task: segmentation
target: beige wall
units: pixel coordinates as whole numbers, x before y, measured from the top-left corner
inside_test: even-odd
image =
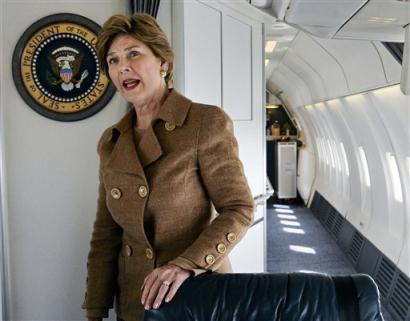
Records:
[[[126,1],[36,1],[32,0],[18,1],[3,1],[2,16],[1,105],[1,133],[4,162],[2,176],[4,234],[7,238],[8,277],[7,281],[8,315],[12,320],[82,320],[84,313],[80,308],[83,298],[88,244],[95,214],[98,158],[96,151],[96,143],[103,130],[119,118],[125,112],[125,104],[117,94],[102,111],[92,117],[81,121],[68,123],[53,121],[38,114],[26,105],[15,88],[11,72],[12,53],[18,39],[30,24],[50,14],[61,13],[73,13],[83,15],[100,24],[113,13],[124,13]]]

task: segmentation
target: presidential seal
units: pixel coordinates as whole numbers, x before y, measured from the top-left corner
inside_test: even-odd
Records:
[[[16,87],[25,102],[38,113],[49,118],[60,121],[74,121],[83,119],[91,116],[103,108],[113,96],[115,90],[105,74],[101,71],[95,48],[96,40],[100,27],[92,21],[82,16],[71,14],[56,14],[44,18],[31,25],[24,33],[16,45],[13,56],[13,76]]]

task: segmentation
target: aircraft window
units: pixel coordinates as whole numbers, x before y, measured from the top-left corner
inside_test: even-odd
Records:
[[[363,171],[365,183],[367,187],[371,187],[370,178],[368,164],[366,156],[364,150],[362,146],[359,146],[358,151],[359,149],[359,154]]]
[[[327,141],[329,150],[330,152],[330,156],[332,168],[335,168],[334,152],[334,151],[331,144],[330,140],[328,139]]]
[[[316,144],[317,146],[319,159],[320,163],[323,163],[324,159],[323,160],[322,149],[320,140],[317,136],[316,139],[317,144],[316,142]]]
[[[272,40],[270,40],[266,42],[265,49],[265,53],[272,53],[274,50],[276,46],[277,42]]]
[[[336,152],[337,150],[336,142],[333,139],[332,143],[333,145],[333,149],[335,152],[335,157],[337,165],[338,171],[341,172],[341,164],[339,154]]]
[[[410,156],[406,157],[407,169],[408,173],[406,174],[408,174],[407,178],[408,177],[410,176],[410,157],[408,157]]]
[[[403,201],[402,190],[399,173],[397,164],[395,156],[391,153],[387,151],[386,155],[393,183],[393,189],[394,197],[398,202],[402,203]]]
[[[326,144],[326,141],[323,137],[322,141],[323,145],[323,148],[326,152],[326,164],[330,166],[331,164],[331,158],[332,157],[328,156],[332,154],[332,150],[330,149],[329,145]]]
[[[341,142],[340,142],[343,158],[346,170],[346,175],[349,176],[350,174],[347,158],[344,146],[345,145]]]
[[[331,151],[327,151],[327,146],[326,148],[325,140],[323,139],[321,139],[322,146],[322,150],[325,152],[326,164],[329,165],[330,165],[329,156],[329,152]]]

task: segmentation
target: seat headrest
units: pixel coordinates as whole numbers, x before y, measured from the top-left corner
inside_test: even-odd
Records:
[[[300,273],[278,274],[267,273],[257,274],[228,274],[206,273],[194,278],[187,279],[180,288],[171,302],[165,303],[159,308],[145,311],[144,321],[339,321],[339,309],[334,280],[329,275],[312,273]],[[362,274],[347,276],[352,279],[355,289],[360,316],[360,321],[383,321],[380,308],[379,293],[375,283],[369,276]]]

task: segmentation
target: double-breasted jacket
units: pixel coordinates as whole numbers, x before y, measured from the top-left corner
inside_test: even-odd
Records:
[[[243,167],[238,157],[238,148],[230,118],[218,107],[194,103],[172,89],[152,123],[140,140],[137,151],[134,140],[133,130],[136,115],[133,108],[119,122],[105,131],[97,145],[100,158],[100,181],[96,215],[87,265],[87,288],[83,305],[88,317],[106,317],[114,302],[117,314],[126,321],[142,321],[141,286],[145,277],[155,268],[167,264],[174,264],[191,271],[196,275],[206,270],[229,272],[230,266],[227,255],[235,244],[240,240],[253,220],[254,202],[244,174]],[[218,213],[212,216],[212,203]],[[148,216],[150,225],[146,225]]]

